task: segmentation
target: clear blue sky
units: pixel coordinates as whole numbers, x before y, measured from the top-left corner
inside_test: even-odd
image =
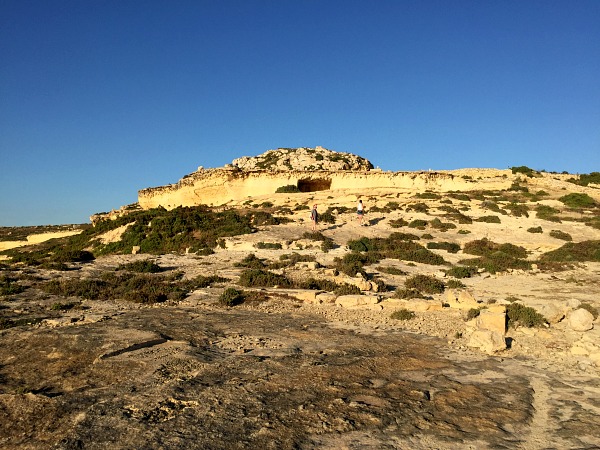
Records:
[[[587,173],[600,170],[600,0],[539,1],[265,0],[158,1],[146,0],[0,0],[0,226],[85,223],[90,215],[137,201],[137,189],[173,183],[200,166],[219,167],[241,156],[253,156],[278,147],[322,146],[334,150],[356,153],[387,170],[453,169],[467,167],[505,168],[522,164],[539,170]]]

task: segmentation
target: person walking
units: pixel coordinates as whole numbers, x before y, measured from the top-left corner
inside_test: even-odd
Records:
[[[360,226],[364,225],[363,224],[364,212],[364,205],[363,207],[362,199],[359,199],[357,206],[357,220]]]
[[[316,233],[318,220],[317,204],[314,204],[311,213],[312,231]]]

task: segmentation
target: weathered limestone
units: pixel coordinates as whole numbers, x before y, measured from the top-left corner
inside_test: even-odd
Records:
[[[475,347],[488,354],[492,354],[506,349],[506,344],[504,336],[501,333],[485,329],[483,330],[477,330],[473,332],[467,345],[470,347]]]
[[[179,206],[196,206],[202,204],[216,206],[247,199],[254,196],[277,195],[285,196],[290,194],[275,194],[279,187],[291,185],[296,186],[302,192],[325,190],[354,190],[359,185],[361,189],[420,190],[432,189],[442,191],[482,189],[482,185],[487,189],[506,189],[510,187],[513,178],[508,170],[484,169],[472,169],[469,173],[476,171],[477,183],[473,183],[471,175],[465,176],[466,170],[429,172],[385,172],[378,170],[371,170],[372,164],[364,158],[346,153],[339,153],[318,147],[314,149],[282,149],[267,152],[254,158],[238,158],[230,167],[211,169],[201,169],[184,177],[176,184],[139,190],[138,194],[139,206],[144,209],[162,206],[169,210]]]
[[[380,299],[376,296],[360,295],[345,295],[337,297],[335,304],[342,307],[349,308],[364,307],[375,306],[379,307],[375,309],[381,309],[381,305],[378,305]]]
[[[478,330],[487,330],[499,333],[503,336],[506,331],[506,308],[502,305],[491,305],[486,309],[482,309],[476,319],[476,325]]]
[[[470,292],[466,290],[447,290],[446,295],[446,302],[449,307],[452,308],[464,310],[468,310],[479,306],[478,302]]]
[[[576,310],[569,314],[568,319],[568,323],[571,329],[575,331],[587,331],[593,329],[593,324],[594,318],[592,314],[588,311],[581,308]]]

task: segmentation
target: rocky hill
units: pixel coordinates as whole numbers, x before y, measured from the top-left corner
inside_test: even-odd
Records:
[[[232,166],[248,171],[260,170],[279,171],[294,171],[298,170],[303,171],[319,170],[334,171],[347,170],[360,171],[369,170],[374,167],[371,162],[364,158],[354,154],[329,150],[318,145],[316,148],[281,148],[274,150],[269,150],[262,154],[255,157],[248,157],[246,156],[233,160]]]

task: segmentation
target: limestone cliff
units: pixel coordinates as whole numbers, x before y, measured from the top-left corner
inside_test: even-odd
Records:
[[[523,175],[513,173],[509,170],[485,169],[464,169],[447,171],[387,172],[377,169],[366,159],[349,153],[334,152],[321,147],[271,150],[255,157],[241,157],[222,168],[206,169],[200,167],[197,171],[186,176],[175,184],[143,189],[138,192],[138,200],[140,208],[147,209],[161,206],[170,209],[180,206],[194,206],[202,204],[213,206],[240,203],[252,197],[284,195],[290,194],[276,194],[278,188],[293,185],[301,192],[334,191],[365,195],[367,190],[378,189],[393,191],[421,191],[430,190],[439,192],[485,190],[507,190],[515,182],[521,180],[532,188],[547,189],[553,184],[566,184],[566,175],[539,173],[533,178],[527,178]]]

